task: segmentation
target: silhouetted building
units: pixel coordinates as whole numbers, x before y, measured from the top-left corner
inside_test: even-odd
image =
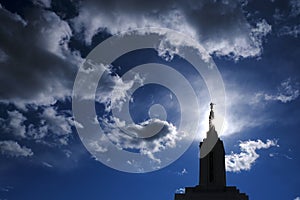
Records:
[[[200,144],[201,154],[200,154],[199,185],[192,187],[185,187],[185,194],[175,194],[175,200],[248,200],[248,196],[244,193],[240,193],[236,187],[230,186],[226,186],[225,154],[223,142],[218,136],[212,121],[214,119],[214,115],[213,108],[214,104],[210,103],[211,109],[209,117],[209,130],[207,133],[207,137]]]

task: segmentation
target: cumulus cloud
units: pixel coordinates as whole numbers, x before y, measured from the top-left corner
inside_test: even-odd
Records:
[[[60,19],[54,12],[48,11],[42,9],[32,8],[31,12],[26,13],[23,19],[19,14],[14,14],[2,7],[0,9],[0,17],[2,24],[0,31],[1,35],[0,44],[1,66],[0,85],[0,96],[3,102],[12,102],[18,104],[26,103],[43,104],[49,105],[53,103],[58,99],[63,99],[71,93],[70,90],[76,67],[81,61],[80,55],[76,52],[69,51],[68,44],[73,32],[67,22]]]
[[[129,120],[124,113],[124,103],[130,101],[132,89],[136,83],[138,88],[143,85],[143,79],[137,74],[132,74],[133,79],[128,80],[124,80],[117,75],[112,75],[111,68],[107,68],[108,72],[107,76],[103,76],[99,89],[97,90],[96,101],[105,105],[106,114],[97,118],[104,131],[109,139],[118,149],[129,150],[148,156],[154,162],[161,163],[160,159],[156,157],[156,154],[168,148],[175,148],[177,142],[181,140],[185,136],[184,133],[177,131],[177,128],[171,123],[162,119],[154,118],[148,119],[138,123],[133,122],[129,115]],[[89,148],[96,152],[104,152],[108,151],[107,143],[106,145],[100,137],[99,141],[94,141],[89,143]],[[134,164],[133,161],[129,161],[131,165]],[[114,112],[115,108],[119,111]],[[111,110],[113,114],[110,114]]]
[[[105,104],[106,108],[106,110],[116,109],[121,109],[125,101],[129,101],[130,97],[129,92],[134,85],[135,83],[139,86],[143,86],[143,78],[140,77],[139,74],[134,74],[133,79],[129,80],[124,80],[119,76],[116,74],[111,76],[112,72],[112,68],[108,66],[107,71],[108,75],[103,76],[101,83],[98,88],[96,94],[96,98],[94,99],[98,102]]]
[[[192,0],[187,3],[169,1],[149,1],[139,2],[135,0],[123,1],[90,1],[81,3],[79,9],[79,15],[71,20],[71,26],[50,9],[45,9],[51,7],[51,0],[33,0],[35,7],[21,16],[13,13],[0,6],[0,18],[4,25],[0,29],[1,36],[0,45],[0,62],[3,67],[0,77],[0,93],[1,101],[8,102],[12,101],[20,107],[27,103],[46,106],[41,108],[42,112],[39,116],[40,120],[37,124],[23,125],[25,119],[20,117],[11,118],[12,123],[8,127],[19,126],[19,136],[33,139],[40,141],[48,137],[48,133],[51,132],[60,139],[60,144],[67,144],[67,139],[72,130],[70,125],[77,123],[70,118],[58,113],[55,109],[47,106],[54,104],[57,99],[63,99],[70,95],[76,69],[76,65],[80,64],[82,60],[78,52],[70,51],[69,46],[70,39],[74,36],[73,29],[79,35],[83,32],[85,41],[88,45],[94,36],[105,29],[113,34],[134,28],[145,27],[168,27],[187,34],[199,41],[206,47],[209,53],[221,56],[229,56],[235,59],[258,56],[261,52],[263,38],[271,31],[271,27],[265,20],[261,20],[252,26],[245,19],[241,6],[235,1],[225,1],[219,2],[213,1],[201,2]],[[105,106],[120,106],[129,89],[135,84],[143,84],[142,78],[137,75],[134,80],[124,81],[117,76],[111,76],[97,101],[112,103]],[[146,133],[145,128],[151,125],[165,125],[172,131],[175,127],[168,122],[162,121],[147,121],[141,124],[131,126],[131,131],[135,132]],[[165,46],[161,46],[160,53],[164,54]]]
[[[26,136],[26,128],[24,124],[24,122],[26,119],[26,118],[23,114],[16,110],[14,111],[8,111],[9,121],[9,123],[7,127],[16,137],[21,138],[25,138]]]
[[[293,200],[300,200],[300,197],[297,197]]]
[[[185,188],[179,188],[177,189],[176,189],[175,193],[180,193],[181,194],[185,193]]]
[[[103,153],[108,151],[108,149],[104,147],[101,146],[98,141],[93,141],[89,143],[89,148],[96,152],[100,152]]]
[[[287,103],[294,100],[298,98],[300,94],[299,87],[299,83],[297,82],[293,82],[291,78],[288,78],[280,83],[280,85],[277,89],[277,93],[275,94],[270,94],[263,92],[259,92],[255,94],[255,99],[254,97],[253,102],[259,102],[260,100],[269,101],[279,101],[283,103]]]
[[[59,113],[54,107],[45,107],[43,111],[39,114],[39,118],[40,120],[38,124],[29,124],[27,133],[28,137],[26,138],[30,139],[34,139],[34,140],[47,143],[47,142],[50,138],[56,142],[56,145],[67,145],[68,143],[69,138],[72,132],[72,126],[74,126],[76,122],[74,121],[72,117],[70,117],[63,113]]]
[[[239,145],[241,152],[239,153],[233,153],[233,152],[230,154],[225,156],[225,158],[226,170],[232,172],[239,172],[243,170],[250,170],[253,165],[258,158],[259,158],[259,153],[258,155],[257,150],[263,149],[267,149],[273,146],[278,146],[277,144],[277,140],[269,140],[269,138],[266,142],[260,141],[262,140],[250,141],[252,140],[245,141],[241,141]]]
[[[71,89],[76,71],[76,66],[83,61],[78,52],[70,50],[68,45],[74,34],[72,28],[79,35],[83,33],[86,44],[90,44],[93,37],[99,32],[105,30],[113,34],[135,28],[150,27],[167,27],[187,34],[202,43],[210,54],[221,56],[228,56],[236,60],[242,58],[258,56],[262,53],[262,42],[266,35],[271,32],[271,27],[266,20],[257,21],[252,27],[244,18],[243,10],[237,2],[232,0],[219,2],[213,1],[200,2],[192,0],[187,3],[169,1],[138,1],[134,0],[124,1],[115,0],[107,2],[103,0],[97,1],[86,1],[81,3],[79,9],[79,16],[71,20],[71,26],[50,9],[51,0],[32,0],[38,6],[21,16],[13,13],[0,6],[0,19],[2,23],[0,30],[0,62],[2,69],[0,76],[0,98],[2,102],[12,102],[20,107],[28,103],[42,105],[37,124],[31,123],[24,125],[26,119],[20,111],[10,111],[6,126],[20,138],[33,139],[37,141],[45,141],[52,137],[60,144],[67,144],[72,125],[78,123],[49,105],[54,104],[57,99],[63,99],[71,94]],[[139,124],[127,124],[115,118],[114,125],[117,131],[116,136],[110,135],[113,141],[123,148],[137,148],[142,153],[159,162],[154,154],[166,148],[174,148],[177,141],[181,139],[181,135],[173,124],[162,120],[149,120]],[[136,83],[142,85],[143,80],[137,75],[134,80],[124,81],[117,76],[112,76],[97,100],[101,102],[113,102],[105,106],[120,106],[128,94],[128,90]],[[128,127],[131,132],[148,135],[150,129],[144,127],[156,127],[163,126],[161,138],[154,138],[149,142],[142,140],[134,144],[135,141],[131,141],[125,136],[119,137],[120,127]],[[105,152],[106,148],[97,143],[92,144],[96,151]],[[166,46],[162,46],[160,50],[163,56]],[[116,93],[112,95],[112,87]],[[244,127],[245,123],[239,126]]]
[[[155,157],[155,154],[160,152],[168,148],[176,148],[176,142],[181,140],[185,134],[181,132],[178,132],[176,127],[172,124],[166,121],[158,119],[150,119],[138,124],[133,123],[129,124],[115,117],[110,117],[110,119],[101,119],[102,122],[106,122],[105,132],[107,132],[107,137],[120,149],[128,149],[132,150],[137,151],[143,155],[147,155],[150,159],[158,163],[161,163],[161,160]],[[100,148],[105,150],[105,145]],[[160,127],[159,131],[157,133],[157,127]],[[151,134],[149,137],[149,133]]]
[[[242,35],[231,40],[233,40],[234,41],[224,39],[214,40],[208,43],[205,43],[205,46],[212,55],[213,53],[217,55],[231,57],[236,60],[241,59],[239,58],[254,57],[261,55],[262,51],[262,41],[265,36],[269,33],[271,32],[271,25],[270,25],[264,20],[261,21],[257,22],[255,27],[252,27],[249,32],[249,37],[247,36]]]
[[[7,141],[0,141],[0,150],[1,154],[13,157],[28,157],[33,155],[33,154],[32,150],[24,146],[20,146],[17,142],[9,140],[5,140]]]
[[[3,131],[3,134],[7,134],[9,137],[13,136],[17,139],[21,140],[22,139],[31,140],[42,143],[52,145],[66,145],[70,136],[72,132],[72,128],[77,122],[73,120],[73,118],[63,113],[58,112],[54,107],[48,106],[50,107],[45,107],[41,113],[37,113],[38,119],[37,121],[28,120],[19,110],[7,111],[8,116],[6,119],[0,118],[0,124]],[[27,123],[23,122],[27,121]]]
[[[102,1],[93,1],[83,2],[79,10],[79,16],[72,20],[75,31],[79,33],[83,32],[86,43],[90,44],[94,35],[101,31],[106,30],[111,33],[114,34],[136,28],[153,27],[161,27],[174,29],[189,35],[202,43],[209,53],[221,56],[227,56],[235,59],[258,56],[262,53],[262,38],[271,31],[271,26],[264,20],[257,22],[256,26],[252,27],[245,19],[242,8],[238,1],[194,1],[185,2],[163,1],[138,1],[134,0],[122,1],[118,0],[110,1],[100,0]]]
[[[71,133],[71,125],[67,117],[66,116],[61,114],[59,115],[57,111],[52,107],[48,107],[47,109],[46,107],[41,115],[41,118],[45,120],[47,125],[48,125],[50,130],[55,133],[59,135],[65,135]]]

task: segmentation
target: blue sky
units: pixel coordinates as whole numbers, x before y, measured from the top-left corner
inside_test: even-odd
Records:
[[[181,192],[184,187],[198,184],[198,145],[208,129],[209,93],[204,81],[191,64],[170,48],[136,50],[122,55],[112,63],[98,85],[95,107],[98,116],[93,122],[99,122],[110,142],[127,152],[143,157],[146,161],[145,167],[161,166],[161,169],[145,173],[128,157],[127,169],[138,173],[129,173],[117,170],[118,166],[108,167],[109,160],[114,155],[101,139],[86,149],[78,133],[82,123],[73,118],[72,91],[77,72],[92,49],[105,40],[118,33],[134,29],[147,27],[168,28],[179,32],[199,43],[212,58],[222,77],[226,96],[226,113],[223,131],[218,131],[224,143],[226,152],[227,184],[236,186],[255,200],[266,199],[291,200],[300,199],[299,125],[300,64],[299,36],[300,2],[296,0],[244,1],[151,1],[121,0],[105,1],[84,1],[30,0],[24,1],[1,1],[0,14],[0,199],[130,199],[174,199],[174,192]],[[194,109],[181,102],[180,96],[167,87],[156,84],[143,84],[145,78],[137,76],[126,81],[120,78],[139,64],[156,63],[168,66],[183,75],[193,88],[199,101],[199,109]],[[128,139],[128,134],[123,137],[116,127],[127,127],[129,122],[117,121],[110,109],[118,109],[135,83],[140,87],[129,98],[129,111],[135,124],[130,124],[130,130],[143,130],[142,134],[150,134],[141,127],[145,125],[165,126],[156,136],[145,139]],[[181,107],[188,113],[188,126],[199,125],[199,130],[194,130],[194,140],[191,132],[179,132],[180,121],[183,117]],[[165,150],[177,155],[181,150],[180,145],[191,144],[181,156],[166,165],[168,157],[162,157]],[[171,80],[174,74],[161,74],[156,72],[152,78],[158,77],[162,80]],[[175,78],[174,88],[184,88],[183,83]],[[178,47],[185,47],[187,41],[177,40]],[[166,110],[157,105],[149,114],[149,109],[158,103]],[[150,116],[158,117],[152,122]],[[118,88],[114,94],[112,88]],[[215,116],[220,116],[216,109]]]

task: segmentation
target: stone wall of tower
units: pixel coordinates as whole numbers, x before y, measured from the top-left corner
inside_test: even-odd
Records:
[[[204,188],[219,189],[223,189],[226,185],[226,180],[225,159],[225,152],[223,143],[219,138],[217,142],[210,153],[203,158],[200,159],[200,170],[199,185]],[[203,143],[201,141],[200,145],[200,149]]]

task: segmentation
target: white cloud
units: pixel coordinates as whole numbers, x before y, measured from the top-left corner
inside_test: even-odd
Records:
[[[32,150],[24,146],[20,146],[17,142],[9,140],[5,141],[0,141],[0,150],[1,154],[13,157],[23,157],[32,156],[33,154]]]
[[[255,98],[253,100],[255,103],[261,101],[259,100],[272,101],[279,101],[283,103],[287,103],[294,100],[298,98],[300,94],[299,85],[299,83],[294,83],[291,78],[289,78],[281,82],[280,86],[277,89],[277,93],[275,94],[269,94],[264,92],[260,92],[255,94]]]
[[[29,124],[27,130],[26,135],[27,133],[27,139],[33,139],[37,141],[37,142],[42,141],[42,140],[48,133],[48,128],[46,124],[45,126],[45,121],[41,121],[41,124],[40,125],[36,127],[32,124]]]
[[[12,111],[8,111],[8,118],[4,119],[0,118],[2,128],[6,134],[13,135],[18,139],[26,139],[47,144],[58,145],[66,145],[70,136],[72,132],[72,125],[79,124],[82,128],[82,125],[77,122],[71,117],[64,113],[60,113],[53,107],[44,107],[42,112],[37,114],[40,120],[32,123],[23,123],[28,119],[24,115],[17,110]]]
[[[59,144],[66,145],[68,144],[68,140],[70,135],[72,132],[72,127],[74,124],[74,122],[72,118],[65,115],[66,114],[58,113],[58,112],[55,108],[51,107],[46,107],[42,113],[40,115],[40,123],[42,124],[35,129],[31,130],[32,135],[37,139],[41,139],[47,135],[51,137],[55,140],[59,142]]]
[[[148,156],[151,160],[161,164],[161,159],[156,157],[156,154],[168,148],[175,148],[177,142],[185,136],[184,133],[177,131],[177,128],[173,124],[161,119],[153,118],[139,123],[135,123],[130,119],[125,118],[121,106],[123,109],[123,103],[131,100],[130,93],[134,85],[138,87],[142,86],[144,80],[137,74],[132,74],[133,79],[126,81],[122,80],[122,78],[118,76],[111,76],[110,72],[106,78],[105,75],[96,97],[97,101],[105,105],[108,112],[112,110],[113,116],[100,117],[98,121],[103,125],[107,136],[114,145],[121,149],[129,149],[140,152],[140,154]],[[102,144],[100,138],[100,142],[94,142],[90,143],[91,149],[96,152],[103,152],[107,151],[106,144]],[[120,113],[114,113],[114,109],[120,110]],[[121,115],[121,117],[116,117]]]
[[[72,151],[68,150],[69,149],[64,149],[63,152],[67,158],[70,158],[72,154]]]
[[[120,110],[125,101],[129,101],[129,92],[131,88],[132,88],[134,84],[138,84],[140,86],[144,85],[143,84],[143,79],[138,75],[140,74],[134,74],[134,78],[132,80],[128,80],[124,81],[122,78],[117,75],[110,75],[104,76],[103,80],[99,86],[96,93],[96,101],[101,102],[99,103],[104,103],[106,107],[106,110],[116,109],[117,108]],[[111,73],[111,68],[108,68],[109,73]]]
[[[182,171],[178,172],[178,175],[183,175],[188,173],[188,171],[184,168],[183,167]]]
[[[26,119],[26,118],[23,114],[16,110],[14,111],[8,111],[9,120],[9,124],[7,128],[17,137],[21,138],[25,138],[26,136],[26,126],[25,128],[24,122]]]
[[[60,135],[66,135],[72,133],[70,121],[70,119],[64,115],[60,114],[52,107],[46,107],[41,115],[41,117],[44,121],[45,119],[45,125],[46,123],[48,127],[50,131],[51,131],[55,134]]]
[[[89,143],[89,149],[92,149],[92,151],[99,152],[103,153],[108,151],[108,149],[104,147],[101,146],[98,141],[93,141]]]
[[[271,26],[264,20],[257,22],[256,27],[251,27],[245,18],[240,4],[236,1],[199,1],[193,0],[184,4],[180,2],[168,1],[160,1],[156,0],[143,2],[132,0],[129,3],[126,1],[115,0],[110,2],[96,1],[83,2],[79,10],[79,16],[72,20],[75,29],[77,33],[83,32],[86,43],[90,44],[94,35],[104,29],[113,34],[114,34],[137,28],[154,27],[170,28],[189,35],[193,38],[199,40],[210,53],[222,56],[227,56],[237,60],[241,58],[259,56],[262,51],[262,40],[271,30]]]
[[[154,155],[168,148],[175,148],[177,141],[183,139],[184,133],[178,132],[176,127],[172,124],[162,120],[158,119],[151,119],[139,124],[130,124],[126,123],[115,117],[111,117],[110,119],[101,119],[102,122],[106,122],[105,132],[107,132],[107,136],[118,148],[123,149],[129,149],[136,150],[143,155],[147,155],[150,159],[158,163],[161,163],[161,160]],[[144,139],[140,139],[139,135],[146,136],[150,133],[153,134],[154,131],[157,135]],[[159,132],[156,132],[157,125],[161,128]],[[102,149],[106,149],[105,144],[101,144]],[[133,134],[139,137],[132,137]],[[140,130],[137,134],[136,130]],[[155,126],[151,125],[155,124]]]
[[[185,193],[185,188],[179,188],[177,189],[176,189],[175,193],[180,193],[181,194]]]
[[[43,160],[42,164],[47,167],[49,168],[53,168],[53,165],[52,165],[47,162],[44,162]]]
[[[216,55],[232,57],[233,59],[238,60],[241,58],[253,57],[260,56],[262,52],[262,41],[265,36],[269,33],[271,32],[271,25],[270,25],[264,20],[257,22],[255,27],[250,28],[248,35],[250,36],[241,34],[241,35],[235,37],[231,40],[226,39],[222,38],[209,41],[204,43],[205,48],[209,51],[210,54],[216,54]]]
[[[225,156],[226,170],[232,172],[239,172],[243,170],[250,170],[253,165],[258,158],[259,158],[259,154],[256,151],[260,149],[267,149],[273,146],[278,146],[277,144],[277,140],[267,140],[265,143],[260,140],[253,141],[249,140],[247,141],[240,142],[239,146],[241,151],[240,153],[233,153],[233,152],[230,154]]]
[[[76,31],[84,30],[85,42],[90,44],[93,36],[106,27],[110,33],[115,34],[137,28],[152,27],[171,27],[177,30],[180,30],[184,32],[191,31],[187,33],[191,34],[193,30],[186,21],[185,17],[182,12],[178,9],[173,9],[162,11],[161,8],[166,7],[170,2],[162,2],[154,1],[145,3],[148,4],[154,4],[148,7],[139,2],[134,2],[128,8],[128,3],[118,0],[111,4],[110,3],[98,1],[92,1],[83,3],[80,9],[80,13],[78,17],[73,20],[73,24]],[[113,6],[114,3],[119,4],[119,6]],[[109,13],[107,7],[111,7]],[[155,11],[157,8],[161,13]]]
[[[297,197],[293,200],[300,200],[300,197]]]

